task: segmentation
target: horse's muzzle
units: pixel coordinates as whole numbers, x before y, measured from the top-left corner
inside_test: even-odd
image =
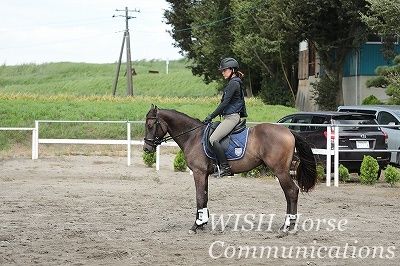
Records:
[[[151,153],[155,151],[155,148],[154,147],[147,144],[144,144],[143,149],[144,153],[145,152]]]

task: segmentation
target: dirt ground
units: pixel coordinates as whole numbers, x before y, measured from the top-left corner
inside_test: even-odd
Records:
[[[357,265],[400,265],[400,235],[399,231],[400,211],[400,188],[389,188],[383,181],[374,186],[364,186],[357,183],[343,184],[336,188],[320,184],[311,193],[299,195],[299,229],[296,233],[281,237],[277,230],[283,223],[286,205],[283,193],[277,181],[272,178],[244,178],[237,175],[230,178],[209,178],[209,210],[213,218],[204,229],[190,235],[189,230],[195,219],[195,191],[193,179],[188,172],[178,174],[172,170],[173,154],[163,154],[160,173],[143,165],[140,152],[133,153],[131,166],[126,166],[126,157],[106,156],[58,155],[44,156],[34,161],[27,158],[9,158],[0,160],[0,265],[22,264],[59,265],[65,264],[74,265],[135,265],[139,264],[158,265]],[[226,221],[225,229],[217,221]]]

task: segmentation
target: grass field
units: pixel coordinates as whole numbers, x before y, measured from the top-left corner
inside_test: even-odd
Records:
[[[155,104],[162,108],[175,109],[197,118],[202,119],[216,108],[221,97],[217,95],[217,83],[205,85],[200,77],[193,77],[190,70],[186,68],[187,61],[181,60],[170,62],[169,75],[165,74],[165,62],[156,61],[152,62],[139,61],[134,64],[138,75],[134,77],[135,91],[135,97],[124,97],[125,89],[125,79],[122,75],[117,97],[111,96],[112,85],[116,66],[112,64],[90,64],[56,63],[38,65],[0,66],[0,127],[33,127],[35,120],[107,120],[128,121],[143,120],[151,104]],[[44,138],[125,138],[126,130],[125,125],[85,124],[43,124],[39,135]],[[252,98],[246,100],[249,115],[248,121],[258,122],[263,121],[273,122],[287,114],[296,111],[291,107],[264,105],[259,99]],[[26,132],[0,132],[0,149],[8,149],[18,142],[29,146],[30,138]],[[132,138],[143,138],[143,125],[137,125],[133,130]],[[147,70],[158,70],[160,74],[150,74]]]
[[[0,89],[2,93],[31,93],[43,95],[56,95],[61,94],[78,96],[105,95],[112,95],[112,88],[116,72],[116,64],[97,64],[75,63],[50,63],[38,65],[29,64],[14,66],[0,66]],[[166,62],[162,61],[138,61],[133,64],[137,73],[133,78],[134,88],[134,95],[147,96],[199,97],[216,95],[216,83],[206,85],[200,77],[193,76],[187,67],[188,63],[184,60],[178,60],[169,62],[169,73],[166,75]],[[121,96],[126,96],[126,87],[125,64],[121,68],[116,95]],[[148,71],[158,71],[158,74],[152,74]]]

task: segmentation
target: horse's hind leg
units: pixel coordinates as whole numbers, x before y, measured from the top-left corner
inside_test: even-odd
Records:
[[[286,214],[285,221],[281,229],[282,232],[287,232],[291,230],[295,229],[296,222],[297,218],[297,209],[298,197],[299,189],[291,178],[287,169],[276,174],[282,188],[284,192],[287,203],[287,209]]]

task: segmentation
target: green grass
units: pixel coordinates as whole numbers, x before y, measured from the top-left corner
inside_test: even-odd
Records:
[[[27,64],[15,66],[0,66],[0,92],[5,93],[31,93],[43,95],[56,95],[60,94],[80,96],[99,95],[112,95],[112,88],[115,77],[116,69],[116,64],[60,63],[49,63],[39,65],[31,64]],[[184,60],[170,61],[168,74],[166,74],[166,66],[164,61],[142,61],[134,62],[134,66],[137,74],[133,79],[134,89],[134,95],[145,96],[165,96],[188,97],[197,97],[212,96],[217,94],[216,83],[205,85],[200,77],[194,77],[191,73],[190,69],[187,68],[188,62]],[[126,96],[126,77],[124,76],[126,68],[124,64],[121,68],[116,95],[121,96]],[[159,71],[159,74],[150,74],[148,70],[154,70]]]
[[[134,64],[138,75],[134,77],[135,97],[125,97],[125,80],[122,76],[116,97],[111,96],[112,84],[115,72],[115,64],[54,63],[38,65],[31,64],[16,66],[0,66],[0,127],[34,127],[34,120],[88,120],[143,121],[152,103],[162,108],[175,109],[196,118],[202,119],[215,109],[221,99],[217,92],[215,83],[207,85],[198,77],[193,77],[184,60],[170,62],[169,75],[165,74],[165,62],[155,61],[141,61]],[[40,129],[40,138],[98,138],[115,139],[126,138],[126,124],[83,124],[79,123],[63,124],[43,123]],[[285,115],[297,111],[291,107],[264,105],[258,98],[245,99],[249,116],[247,121],[260,122],[274,122]],[[30,136],[25,132],[0,132],[0,150],[12,147],[15,142],[30,146]],[[144,128],[142,124],[134,124],[132,128],[132,139],[143,138],[143,132]],[[161,74],[149,74],[148,70],[157,70]]]

